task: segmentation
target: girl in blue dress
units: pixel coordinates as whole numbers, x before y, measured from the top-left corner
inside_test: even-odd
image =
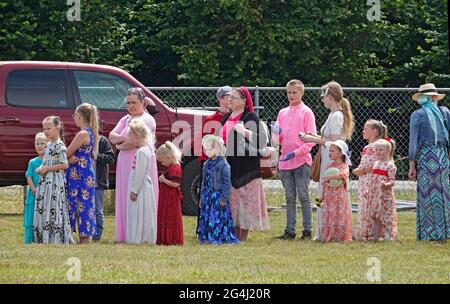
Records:
[[[216,136],[210,135],[206,135],[201,142],[206,155],[209,159],[205,163],[203,167],[203,180],[201,189],[199,220],[197,230],[197,236],[200,243],[220,244],[233,243],[239,243],[235,233],[233,221],[229,204],[229,197],[231,186],[231,178],[230,167],[225,158],[226,149],[222,139]]]
[[[25,174],[27,181],[28,187],[24,209],[24,243],[29,244],[34,242],[34,224],[33,226],[35,203],[35,199],[36,189],[40,179],[40,175],[36,171],[42,164],[48,140],[44,133],[41,132],[35,135],[35,149],[38,154],[38,156],[30,160],[28,166],[27,170]]]
[[[95,232],[95,175],[92,163],[98,152],[98,144],[99,138],[98,131],[99,127],[98,122],[98,114],[95,106],[87,103],[84,103],[78,106],[73,117],[75,124],[81,129],[76,135],[67,150],[67,156],[69,160],[69,167],[67,171],[67,187],[68,185],[67,197],[69,204],[69,214],[71,227],[74,232],[78,230],[79,240],[80,243],[89,243],[91,238]]]

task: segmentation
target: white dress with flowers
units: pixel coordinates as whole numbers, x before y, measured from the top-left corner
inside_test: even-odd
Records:
[[[36,243],[53,244],[69,244],[74,242],[69,221],[68,207],[66,195],[66,179],[64,170],[58,171],[48,171],[45,175],[41,176],[37,187],[35,205],[33,226],[34,224],[34,238]],[[48,143],[46,148],[42,166],[52,166],[67,163],[66,148],[62,140]]]

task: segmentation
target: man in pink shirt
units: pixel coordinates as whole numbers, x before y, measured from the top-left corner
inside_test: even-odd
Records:
[[[277,239],[287,240],[291,240],[295,239],[296,233],[296,220],[297,212],[296,199],[298,194],[301,205],[303,221],[303,228],[301,240],[311,239],[312,225],[312,207],[309,195],[308,188],[310,179],[312,159],[310,152],[315,143],[305,143],[299,139],[299,132],[316,134],[316,128],[315,117],[311,109],[303,103],[302,98],[304,94],[304,84],[299,80],[294,79],[287,83],[287,96],[289,100],[289,106],[280,110],[272,134],[273,140],[281,145],[281,155],[278,166],[281,180],[285,190],[285,194],[287,213],[287,218],[285,231],[283,235],[277,237]]]

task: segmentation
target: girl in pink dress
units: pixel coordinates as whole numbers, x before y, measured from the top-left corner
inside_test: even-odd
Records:
[[[374,145],[377,140],[387,137],[387,126],[381,121],[371,119],[365,123],[363,131],[363,138],[369,142],[364,148],[361,155],[361,161],[358,167],[351,172],[355,175],[359,177],[358,184],[358,217],[356,229],[356,239],[359,241],[365,241],[373,237],[372,233],[373,229],[371,225],[372,222],[369,218],[367,204],[367,198],[365,194],[368,190],[371,182],[373,166],[376,160],[375,153],[375,149]]]
[[[327,166],[327,170],[323,179],[323,193],[321,198],[323,214],[323,222],[321,238],[322,242],[338,241],[343,242],[352,242],[351,213],[348,198],[347,190],[349,171],[349,165],[351,165],[347,144],[341,140],[326,143],[329,153],[329,157],[332,162]],[[330,173],[335,171],[338,173]]]
[[[110,132],[109,139],[112,144],[120,151],[117,159],[116,168],[116,195],[115,200],[116,206],[115,210],[116,224],[116,241],[121,243],[125,242],[126,238],[127,216],[128,184],[134,158],[137,150],[137,146],[131,142],[128,136],[129,122],[132,118],[142,121],[149,129],[155,138],[156,123],[153,117],[145,110],[146,106],[145,95],[141,88],[132,88],[128,90],[126,101],[127,108],[129,113],[120,120],[114,129]],[[158,196],[159,188],[156,157],[154,151],[151,151],[150,160],[150,166],[151,170],[150,175],[156,199]],[[158,207],[158,198],[155,203]]]
[[[393,187],[395,183],[395,177],[397,169],[395,164],[392,159],[395,146],[395,142],[388,137],[387,140],[383,139],[379,140],[375,143],[375,153],[377,160],[373,167],[373,174],[371,180],[369,189],[367,193],[368,205],[369,225],[373,227],[373,240],[394,240],[397,236],[397,221],[396,206]]]

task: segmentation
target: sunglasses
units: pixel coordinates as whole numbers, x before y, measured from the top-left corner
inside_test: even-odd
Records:
[[[326,90],[321,92],[320,97],[322,100],[323,98],[324,97],[328,95],[328,87]]]

